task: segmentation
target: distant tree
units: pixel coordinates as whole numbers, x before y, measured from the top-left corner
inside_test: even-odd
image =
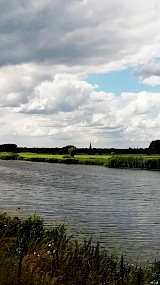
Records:
[[[12,152],[16,151],[17,145],[15,144],[2,144],[4,145],[0,145],[0,151],[3,152]]]
[[[154,140],[156,141],[152,141],[149,146],[149,153],[154,154],[160,154],[160,140]]]
[[[72,147],[75,148],[77,148],[73,145],[68,145],[62,148],[63,155],[64,154],[68,154],[68,149]]]
[[[75,147],[70,147],[68,150],[68,154],[72,157],[74,157],[75,153]]]

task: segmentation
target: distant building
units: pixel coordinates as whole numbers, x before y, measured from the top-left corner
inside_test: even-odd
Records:
[[[90,141],[89,149],[88,153],[89,155],[92,154],[92,146]]]

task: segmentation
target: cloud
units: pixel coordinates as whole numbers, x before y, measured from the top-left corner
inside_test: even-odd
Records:
[[[122,93],[120,97],[114,94],[95,90],[96,86],[90,84],[81,76],[70,74],[56,74],[53,80],[46,80],[39,83],[37,80],[37,86],[33,86],[32,94],[25,103],[23,100],[18,107],[13,106],[3,107],[0,117],[0,130],[4,137],[10,136],[14,141],[17,136],[17,142],[21,142],[21,145],[25,145],[27,140],[29,145],[35,141],[41,147],[45,141],[45,145],[59,145],[63,146],[66,141],[70,141],[77,146],[81,146],[88,145],[90,141],[94,142],[94,146],[109,147],[122,147],[137,146],[137,144],[141,146],[147,146],[152,139],[156,139],[160,132],[160,93],[150,93],[146,92],[134,93]],[[24,82],[22,79],[21,83],[23,86]]]
[[[109,72],[113,70],[122,70],[130,66],[136,67],[134,75],[139,76],[141,82],[155,86],[160,84],[160,70],[159,63],[154,60],[159,57],[160,43],[159,28],[160,24],[159,11],[160,5],[158,0],[141,0],[129,1],[111,0],[99,2],[95,0],[60,0],[56,1],[48,0],[8,0],[0,2],[0,131],[2,143],[12,141],[21,145],[36,145],[43,146],[62,145],[68,140],[78,146],[83,146],[91,141],[97,146],[109,147],[130,146],[147,146],[151,140],[156,139],[160,136],[159,119],[160,93],[150,93],[146,92],[134,93],[123,93],[119,97],[114,94],[100,91],[93,85],[88,83],[86,78],[89,73]]]
[[[23,103],[27,103],[32,94],[34,86],[36,86],[41,80],[45,80],[45,78],[51,78],[50,69],[46,70],[45,66],[37,66],[33,64],[23,64],[25,65],[9,66],[1,67],[0,70],[0,105],[1,107],[6,106],[11,107],[16,106],[14,107],[19,106]]]
[[[31,1],[32,0],[24,1],[7,0],[0,3],[0,65],[11,65],[34,62],[39,64],[44,63],[50,65],[80,66],[84,71],[84,67],[89,69],[96,68],[108,70],[117,66],[120,68],[125,65],[142,63],[158,55],[160,46],[159,37],[159,11],[156,9],[157,1],[137,0],[132,3],[126,0],[122,1],[117,0],[102,1],[101,5],[95,0],[82,1],[70,0],[60,0],[56,2],[51,0]]]
[[[123,110],[125,115],[128,114],[132,115],[146,114],[152,110],[154,108],[160,106],[160,93],[153,93],[144,91],[136,94],[132,93],[122,93],[122,95],[121,96],[124,101],[127,101],[127,105],[125,106]]]
[[[155,86],[160,85],[160,63],[158,62],[150,62],[152,63],[145,64],[138,69],[135,69],[133,73],[134,75],[139,77],[141,82],[150,85]]]
[[[24,104],[20,110],[21,112],[32,113],[38,113],[51,114],[59,112],[70,112],[77,109],[85,108],[89,102],[89,98],[90,94],[94,87],[85,81],[81,81],[77,79],[77,76],[71,75],[55,75],[54,80],[52,81],[45,81],[41,83],[41,84],[34,88],[34,97],[32,96],[31,100],[26,105]]]

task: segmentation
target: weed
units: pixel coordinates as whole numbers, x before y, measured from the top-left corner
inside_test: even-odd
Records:
[[[67,234],[66,226],[63,224],[50,228],[45,228],[43,221],[39,218],[34,216],[22,221],[17,217],[12,218],[2,213],[0,216],[0,285],[24,285],[39,284],[44,285],[48,284],[63,285],[104,285],[108,284],[113,285],[138,285],[159,284],[160,280],[160,262],[155,262],[151,267],[139,267],[136,265],[130,265],[122,255],[120,259],[110,254],[105,250],[101,248],[99,242],[95,246],[92,242],[92,239],[81,242],[77,241]]]

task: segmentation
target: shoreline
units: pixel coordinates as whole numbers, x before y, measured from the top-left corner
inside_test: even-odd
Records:
[[[121,154],[117,155],[108,155],[104,156],[100,155],[76,155],[73,157],[68,156],[70,155],[54,155],[46,154],[26,153],[0,153],[0,159],[3,160],[9,160],[28,161],[33,162],[54,163],[73,164],[85,165],[89,165],[102,166],[111,168],[128,169],[147,170],[160,171],[160,155],[125,155]]]

